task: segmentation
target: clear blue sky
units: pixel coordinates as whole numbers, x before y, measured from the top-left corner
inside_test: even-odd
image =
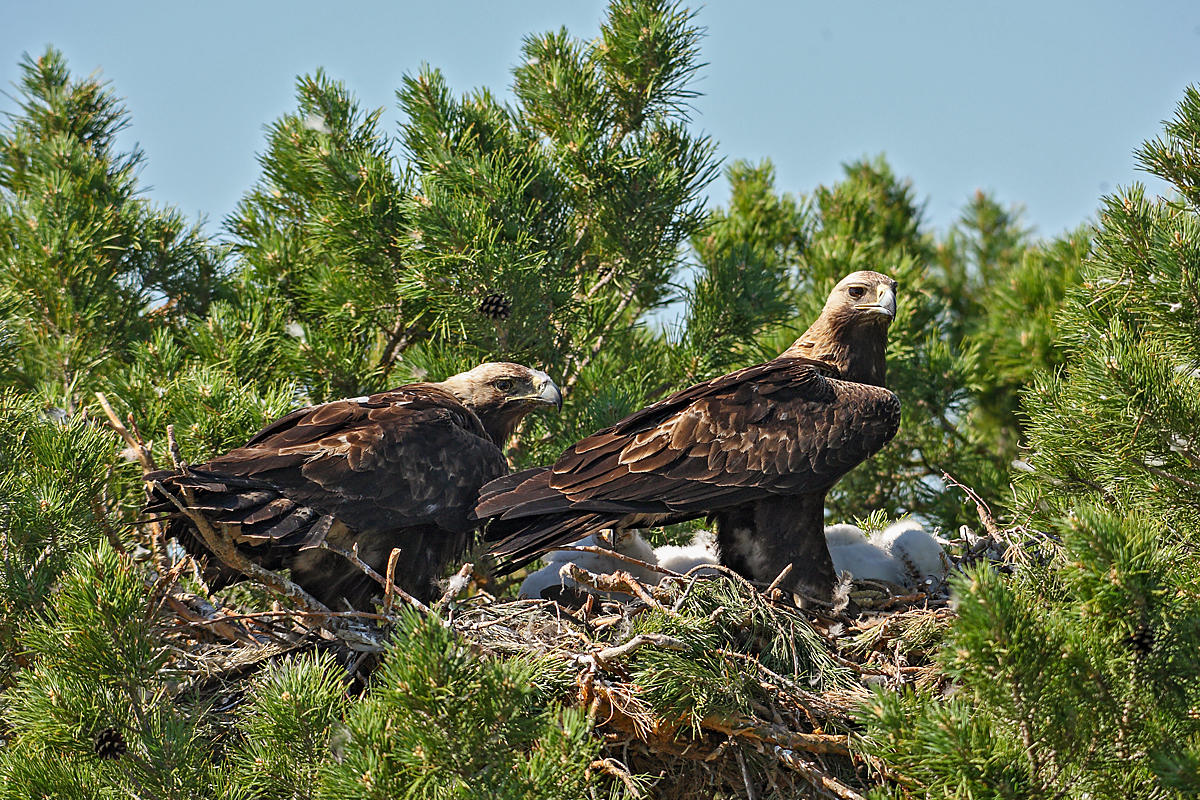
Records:
[[[977,187],[994,192],[1003,203],[1024,203],[1027,222],[1049,236],[1094,216],[1101,194],[1148,177],[1135,170],[1132,150],[1157,133],[1190,82],[1200,83],[1200,3],[1015,0],[1011,2],[765,2],[717,0],[700,8],[697,21],[707,29],[694,125],[717,139],[723,158],[773,159],[782,189],[802,193],[838,178],[843,161],[884,151],[899,174],[911,177],[920,198],[928,199],[927,221],[944,230]],[[8,2],[0,19],[0,83],[15,81],[19,56],[52,44],[64,51],[77,74],[101,68],[133,114],[125,144],[140,143],[148,158],[142,177],[153,199],[209,216],[211,232],[258,176],[256,155],[263,147],[263,126],[294,106],[294,78],[322,66],[351,89],[366,107],[384,107],[390,133],[399,119],[393,96],[403,74],[426,62],[442,69],[457,92],[484,85],[505,95],[524,34],[566,26],[577,38],[596,36],[603,2],[459,0],[334,3],[304,0],[183,3],[105,0]],[[717,182],[709,194],[718,203],[726,190]],[[0,110],[13,110],[12,100],[0,97]]]

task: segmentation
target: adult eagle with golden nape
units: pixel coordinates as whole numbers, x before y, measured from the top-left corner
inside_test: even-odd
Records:
[[[228,535],[248,559],[268,569],[290,568],[292,580],[328,607],[367,610],[381,587],[347,559],[317,546],[324,540],[357,555],[382,575],[393,547],[402,550],[394,580],[400,588],[425,602],[432,598],[447,564],[462,556],[480,523],[471,515],[481,486],[510,472],[502,448],[522,416],[544,404],[561,408],[562,394],[546,373],[511,363],[487,363],[438,383],[415,383],[377,394],[302,408],[268,425],[244,446],[185,472],[167,471],[148,476],[179,497],[183,488],[191,489],[196,509]],[[214,590],[245,578],[207,551],[191,522],[157,489],[145,512],[170,516],[168,536],[175,536],[190,554],[209,556],[204,576]]]
[[[715,522],[720,561],[748,579],[769,583],[789,565],[793,567],[782,587],[804,596],[829,601],[836,579],[824,535],[824,500],[827,492],[844,474],[884,446],[897,432],[901,413],[898,398],[885,387],[887,329],[896,312],[896,281],[879,273],[860,270],[836,285],[816,322],[778,358],[682,390],[573,445],[552,465],[506,476],[484,486],[476,514],[491,521],[485,538],[501,541],[491,550],[503,569],[515,569],[545,552],[603,528],[624,529],[662,525],[706,516]]]

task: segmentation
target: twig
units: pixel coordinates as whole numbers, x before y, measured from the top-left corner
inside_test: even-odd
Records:
[[[1147,464],[1143,464],[1142,467],[1152,474],[1176,484],[1181,487],[1194,491],[1200,491],[1200,484],[1177,476]]]
[[[589,353],[581,360],[575,362],[573,372],[567,379],[564,386],[564,393],[573,389],[579,378],[595,356],[602,350],[609,331],[604,331],[597,336]],[[613,320],[618,319],[625,311],[633,300],[638,288],[636,282],[622,297],[616,308],[608,317]]]
[[[596,769],[621,780],[631,796],[640,800],[642,795],[636,786],[628,769],[620,762],[612,758],[593,761],[589,766],[590,769]]]
[[[778,760],[799,773],[815,787],[832,793],[844,800],[866,800],[866,798],[848,786],[827,775],[814,765],[797,756],[793,750],[775,745],[774,754]]]
[[[349,611],[307,611],[292,609],[279,610],[281,611],[259,612],[213,617],[207,622],[253,620],[276,617],[348,618],[367,619],[382,621],[388,621],[393,619],[387,615],[371,612]]]
[[[109,522],[107,515],[102,506],[101,499],[97,497],[92,500],[91,509],[94,517],[103,530],[110,544],[114,550],[124,556],[129,557],[129,553],[120,540],[116,531]]]
[[[395,595],[393,591],[395,587],[394,581],[395,569],[401,554],[400,548],[392,548],[388,560],[386,571],[385,593],[383,607],[383,614],[390,614]]]
[[[736,748],[734,752],[736,760],[740,768],[742,776],[747,793],[748,800],[757,800],[757,795],[753,787],[753,783],[740,748]]]
[[[943,469],[942,474],[942,480],[962,490],[976,505],[976,509],[982,524],[990,536],[997,539],[1003,539],[1001,532],[988,506],[974,490],[959,482]]]
[[[789,574],[793,568],[793,564],[789,562],[770,584],[768,586],[764,593],[768,598],[779,585]]]
[[[158,470],[150,450],[143,443],[137,439],[121,421],[103,393],[95,392],[96,396],[108,419],[110,425],[123,439],[138,459],[142,466],[144,475]]]
[[[326,540],[322,540],[317,547],[328,550],[349,560],[369,577],[378,582],[387,591],[389,585],[392,592],[423,612],[431,614],[431,609],[426,605],[393,583],[388,581],[357,555],[357,544],[354,551],[350,551],[331,544]]]
[[[188,564],[189,559],[184,557],[168,571],[161,573],[152,588],[147,599],[146,613],[144,619],[148,622],[158,610],[162,600],[176,583]]]
[[[473,573],[473,563],[464,563],[459,570],[449,581],[446,591],[433,606],[434,611],[439,614],[469,585],[470,578]]]
[[[713,716],[705,717],[701,722],[701,727],[731,736],[741,737],[792,750],[801,750],[814,753],[824,753],[849,756],[848,738],[843,735],[821,734],[793,732],[780,725],[773,724],[753,718],[736,715],[728,718]]]

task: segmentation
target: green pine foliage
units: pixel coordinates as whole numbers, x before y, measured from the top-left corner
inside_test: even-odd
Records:
[[[1174,183],[1176,198],[1149,200],[1138,185],[1106,199],[1100,226],[1085,251],[1086,238],[1076,233],[1045,248],[1046,275],[1021,290],[1052,305],[1076,269],[1081,281],[1067,292],[1046,348],[1034,350],[1059,368],[1038,373],[1024,396],[1029,448],[1018,489],[1023,524],[1012,533],[1040,544],[1010,579],[988,569],[972,570],[958,581],[959,615],[940,658],[952,689],[941,696],[878,697],[865,714],[873,747],[906,778],[889,789],[896,796],[1110,798],[1195,796],[1200,722],[1196,718],[1200,581],[1195,562],[1197,473],[1191,445],[1197,421],[1195,374],[1200,358],[1195,322],[1200,303],[1196,288],[1197,173],[1180,166],[1195,161],[1200,130],[1200,92],[1189,89],[1163,139],[1147,143],[1138,154],[1145,169]]]
[[[190,680],[195,663],[167,612],[146,533],[131,524],[143,499],[139,463],[107,426],[94,394],[102,391],[165,467],[172,425],[184,460],[194,464],[242,443],[263,424],[300,405],[455,373],[486,359],[511,359],[547,370],[566,391],[563,414],[530,416],[509,453],[516,467],[549,462],[570,443],[686,385],[776,356],[815,318],[834,282],[857,268],[883,271],[900,281],[900,309],[889,335],[889,382],[905,407],[900,435],[830,493],[831,518],[880,522],[906,512],[944,529],[975,522],[975,509],[943,483],[943,472],[975,489],[1006,522],[1017,560],[1003,571],[978,565],[956,579],[957,618],[916,620],[902,635],[904,647],[944,637],[936,677],[917,693],[878,693],[861,714],[865,746],[881,760],[876,797],[1194,797],[1200,788],[1196,539],[1199,534],[1200,223],[1200,92],[1190,89],[1164,134],[1137,154],[1145,169],[1173,183],[1172,199],[1151,199],[1137,186],[1105,199],[1099,222],[1041,241],[1013,209],[978,193],[944,236],[929,230],[917,191],[880,157],[846,164],[843,179],[800,196],[778,189],[771,162],[728,164],[729,202],[705,209],[702,195],[719,170],[715,144],[689,124],[702,37],[689,10],[666,0],[612,0],[592,41],[559,30],[526,38],[507,104],[485,88],[457,95],[432,66],[406,76],[396,95],[405,120],[393,137],[343,84],[320,71],[298,80],[296,109],[268,126],[261,176],[225,224],[230,246],[138,193],[139,151],[118,153],[114,140],[129,116],[99,77],[73,79],[57,50],[23,61],[17,109],[0,139],[0,797],[572,797],[628,794],[627,784],[592,769],[602,747],[562,660],[482,657],[436,619],[405,615],[366,690],[330,655],[278,655],[240,684],[232,710]],[[645,611],[626,632],[670,635],[686,647],[643,647],[621,658],[620,671],[657,718],[699,737],[705,717],[755,713],[765,690],[754,663],[820,691],[856,681],[814,631],[767,607],[745,610],[724,581],[696,583],[685,614]],[[878,644],[875,630],[842,641],[848,654]],[[205,633],[193,645],[210,657],[215,637]],[[245,591],[213,602],[261,603]]]
[[[4,683],[26,659],[21,631],[28,621],[43,610],[69,561],[77,554],[94,550],[105,536],[103,497],[113,464],[114,436],[77,415],[60,420],[44,412],[34,398],[8,390],[0,395],[0,554],[0,643],[0,683]]]
[[[271,665],[255,679],[246,704],[240,712],[237,728],[238,736],[227,748],[230,769],[229,798],[285,799],[314,797],[319,787],[319,770],[331,757],[341,732],[341,721],[350,701],[344,682],[344,672],[329,654],[312,654]]]
[[[128,115],[110,89],[94,77],[72,81],[62,54],[50,49],[36,60],[28,57],[22,62],[19,109],[0,136],[0,305],[5,311],[6,354],[4,383],[39,393],[47,401],[73,412],[87,402],[103,377],[127,362],[129,344],[146,336],[161,321],[203,311],[221,286],[221,253],[175,210],[157,208],[138,195],[136,175],[143,153],[114,153],[115,135],[128,124]]]
[[[172,655],[154,633],[156,607],[150,604],[143,569],[104,542],[89,552],[79,552],[62,575],[52,608],[21,629],[22,655],[29,665],[5,692],[4,718],[9,732],[7,746],[0,755],[0,782],[17,796],[70,796],[81,791],[77,781],[95,796],[207,797],[220,776],[200,708],[173,699],[174,676],[169,667]],[[106,735],[122,742],[121,758],[102,758],[100,743]],[[31,770],[28,762],[57,762],[52,769]]]
[[[585,797],[588,769],[600,745],[590,735],[591,723],[584,712],[550,703],[539,696],[536,665],[515,661],[482,660],[438,620],[408,612],[393,636],[386,662],[368,695],[353,706],[346,718],[336,760],[325,767],[320,798],[476,798]]]

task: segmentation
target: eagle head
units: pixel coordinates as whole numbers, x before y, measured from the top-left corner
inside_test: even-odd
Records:
[[[782,356],[814,358],[835,366],[843,380],[883,386],[886,380],[886,360],[887,330],[897,312],[897,283],[891,277],[872,271],[858,271],[845,276],[832,290],[819,317],[809,328]]]
[[[455,375],[436,385],[451,393],[464,405],[474,412],[495,444],[502,447],[522,417],[539,406],[550,405],[562,409],[562,393],[552,379],[544,372],[509,362],[486,362],[468,371]]]
[[[849,274],[836,285],[827,300],[821,316],[829,315],[839,318],[845,326],[869,325],[887,327],[896,315],[896,281],[885,275],[876,272],[863,270]]]

